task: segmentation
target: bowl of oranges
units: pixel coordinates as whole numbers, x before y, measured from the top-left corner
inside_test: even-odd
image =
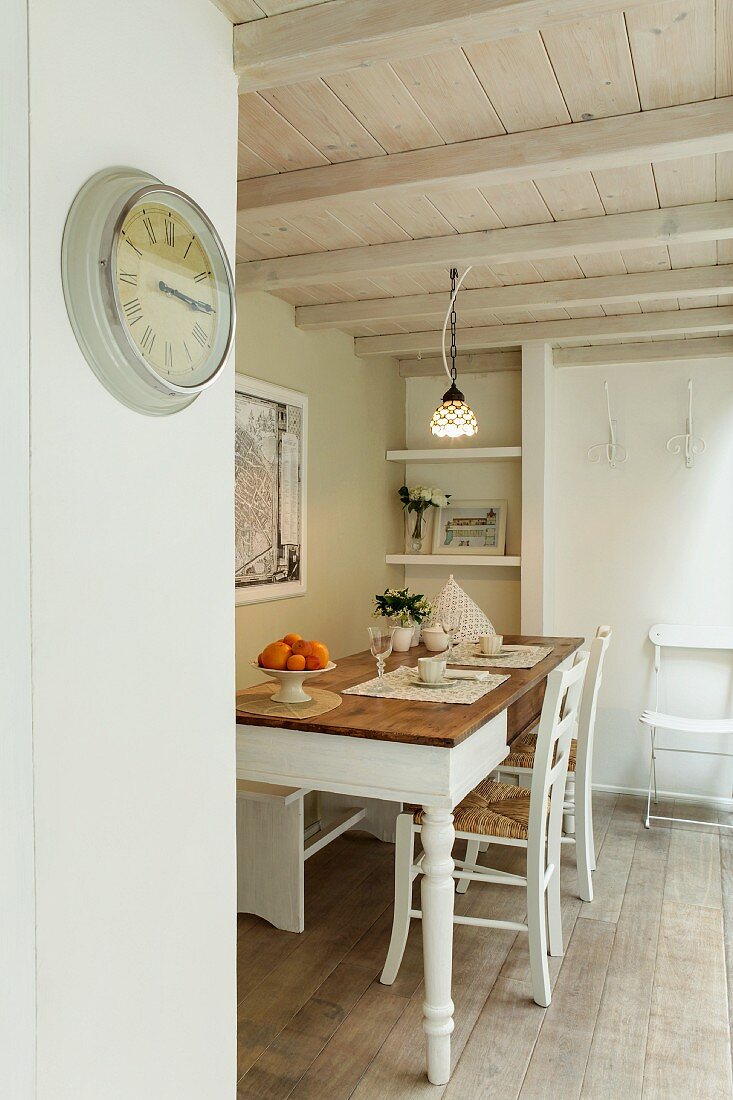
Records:
[[[305,680],[337,667],[330,659],[328,648],[322,642],[305,640],[298,633],[288,633],[284,637],[265,646],[252,666],[261,670],[279,683],[278,689],[272,696],[273,701],[287,704],[311,702],[312,698],[302,689]]]

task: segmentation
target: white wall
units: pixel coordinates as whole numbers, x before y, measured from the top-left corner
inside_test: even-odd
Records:
[[[421,484],[436,485],[457,499],[495,498],[508,500],[507,555],[519,555],[521,545],[522,482],[520,461],[445,463],[410,463],[406,468],[407,485]],[[520,627],[520,572],[518,568],[461,566],[449,567],[422,565],[405,567],[405,578],[411,589],[435,597],[451,572],[461,586],[489,616],[500,633],[517,633]],[[522,375],[517,370],[459,377],[459,383],[478,419],[479,431],[475,439],[457,441],[459,446],[516,446],[522,443]],[[422,449],[452,445],[429,435],[429,421],[447,386],[446,377],[408,378],[406,386],[406,447]],[[404,552],[404,544],[394,551]]]
[[[639,711],[652,704],[652,647],[645,636],[654,622],[733,626],[733,512],[730,493],[733,480],[733,360],[625,367],[556,370],[555,493],[555,628],[559,634],[592,634],[599,623],[608,622],[614,630],[600,702],[594,782],[629,788],[647,787],[648,737],[639,733]],[[713,656],[709,673],[689,658],[677,655],[661,703],[701,717],[733,714],[733,659]],[[733,766],[712,758],[665,757],[659,761],[659,788],[677,792],[730,797]],[[695,383],[695,427],[708,444],[691,471],[664,449],[668,437],[684,430],[688,377]],[[629,449],[629,462],[614,469],[588,462],[586,448],[607,438],[603,380],[609,380],[614,417],[618,419],[619,439]]]
[[[22,1100],[33,1094],[35,1063],[35,946],[30,595],[29,450],[29,366],[28,259],[29,243],[28,188],[27,17],[25,0],[11,0],[0,7],[0,235],[4,259],[0,269],[0,320],[4,334],[2,399],[0,403],[0,494],[3,516],[3,536],[0,540],[0,828],[0,1077],[4,1095]]]
[[[554,549],[552,536],[554,521],[554,473],[553,452],[554,378],[555,374],[551,345],[536,342],[522,344],[522,461],[521,606],[521,633],[525,635],[554,636]]]
[[[37,888],[38,1095],[41,1100],[215,1100],[233,1096],[235,1079],[233,701],[232,364],[223,378],[186,411],[169,418],[144,418],[117,403],[97,381],[76,345],[65,310],[58,266],[64,220],[77,189],[93,172],[112,164],[138,166],[189,192],[204,205],[233,252],[236,166],[236,85],[231,69],[231,26],[208,0],[30,0],[31,214],[31,444],[33,679]]]

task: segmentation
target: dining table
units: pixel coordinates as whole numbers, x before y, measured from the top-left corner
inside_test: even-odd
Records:
[[[549,673],[566,662],[585,641],[578,637],[504,636],[505,645],[552,647],[550,653],[531,668],[503,668],[486,660],[486,668],[508,678],[474,702],[465,705],[343,693],[338,708],[311,718],[246,713],[246,693],[239,693],[236,715],[236,766],[238,779],[349,795],[360,798],[418,805],[423,808],[422,843],[424,853],[421,888],[424,982],[423,1027],[426,1038],[428,1079],[435,1084],[446,1084],[451,1075],[451,1035],[454,1026],[452,992],[452,944],[454,907],[453,808],[506,757],[512,742],[539,719]],[[375,659],[367,651],[338,659],[335,667],[318,678],[317,685],[339,694],[374,677]],[[404,653],[393,653],[385,664],[387,672],[432,654],[419,645]]]

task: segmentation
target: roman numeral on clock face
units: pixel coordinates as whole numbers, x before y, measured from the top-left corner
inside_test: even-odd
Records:
[[[173,361],[173,351],[172,346],[167,340],[165,346],[165,364],[166,368],[172,369],[174,364]]]
[[[156,336],[149,324],[146,328],[141,340],[141,347],[149,356],[152,352]]]
[[[138,277],[136,273],[120,272],[118,276],[120,282],[123,282],[133,286],[137,286],[137,281]]]
[[[192,334],[202,347],[206,346],[207,340],[207,334],[197,322],[192,329]]]
[[[206,279],[211,273],[208,271],[202,271],[194,277],[194,281],[198,283]]]
[[[143,217],[143,223],[145,227],[151,244],[157,243],[157,241],[152,222],[149,216],[147,217]]]
[[[171,248],[175,248],[175,223],[170,219],[165,219],[165,230],[166,242]]]
[[[131,326],[141,319],[143,315],[143,312],[141,304],[138,298],[135,298],[122,305],[129,324]]]

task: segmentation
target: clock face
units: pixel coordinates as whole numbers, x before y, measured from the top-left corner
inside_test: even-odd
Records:
[[[197,386],[207,379],[219,363],[222,325],[228,332],[230,318],[228,309],[221,317],[221,308],[230,299],[218,284],[215,265],[198,228],[176,196],[147,195],[127,212],[119,227],[113,273],[115,294],[121,323],[137,355],[162,379],[181,387]]]

